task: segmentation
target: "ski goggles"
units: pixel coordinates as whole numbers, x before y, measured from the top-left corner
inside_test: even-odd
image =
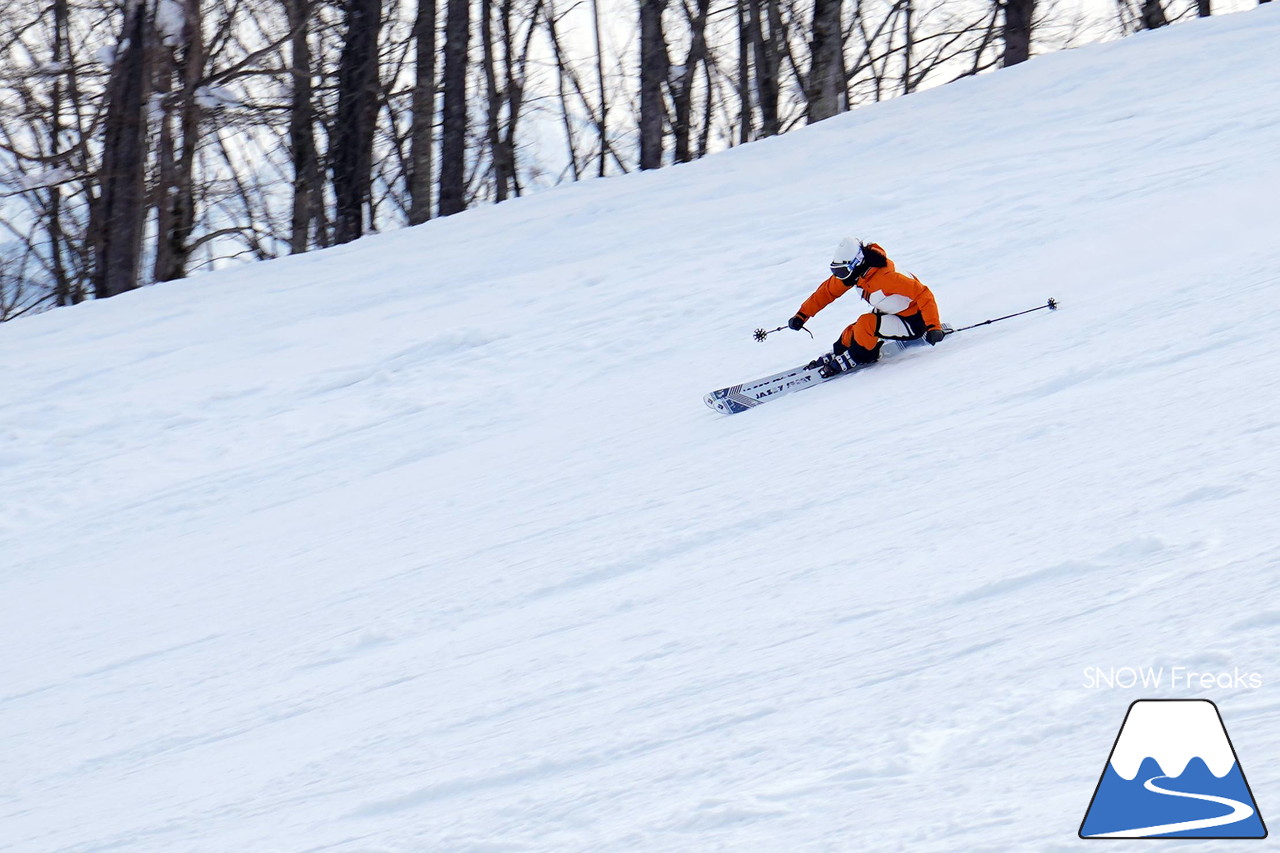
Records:
[[[830,266],[832,275],[843,281],[859,278],[867,266],[861,261],[849,263],[837,263],[833,262]]]

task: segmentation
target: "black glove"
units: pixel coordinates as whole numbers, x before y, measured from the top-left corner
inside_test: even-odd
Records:
[[[788,321],[787,326],[792,330],[801,330],[808,318],[802,314],[798,313]]]
[[[945,338],[946,334],[942,329],[930,329],[925,333],[924,338],[931,346],[940,342]]]

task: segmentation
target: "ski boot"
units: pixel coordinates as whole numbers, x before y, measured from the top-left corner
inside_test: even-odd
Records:
[[[825,353],[806,365],[806,369],[812,370],[816,369],[823,379],[827,379],[837,375],[853,366],[847,355],[835,355],[831,353]]]

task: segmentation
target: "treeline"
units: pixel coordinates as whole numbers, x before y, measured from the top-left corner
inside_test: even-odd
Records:
[[[241,259],[263,259],[343,243],[375,230],[414,224],[565,181],[660,167],[775,134],[869,103],[1025,59],[1079,40],[1085,23],[1037,0],[639,0],[639,5],[605,6],[602,0],[121,0],[8,0],[0,33],[0,319],[114,294]],[[1208,0],[1173,10],[1162,0],[1117,0],[1119,29],[1150,28],[1184,14],[1209,14]]]

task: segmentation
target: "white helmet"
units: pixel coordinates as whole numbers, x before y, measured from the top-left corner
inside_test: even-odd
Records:
[[[845,237],[839,243],[836,249],[830,266],[833,275],[842,280],[860,277],[865,268],[864,246],[861,242],[850,237]]]

